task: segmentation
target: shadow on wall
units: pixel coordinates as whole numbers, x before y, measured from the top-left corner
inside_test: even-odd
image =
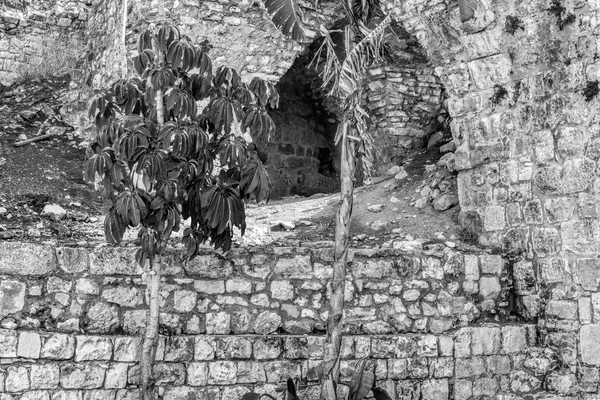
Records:
[[[264,146],[268,155],[267,166],[273,183],[272,198],[277,198],[292,195],[310,196],[316,193],[330,193],[336,191],[339,185],[338,180],[334,140],[337,127],[336,115],[324,103],[331,100],[325,99],[320,88],[322,81],[316,72],[308,66],[312,58],[310,50],[297,58],[294,64],[280,80],[277,86],[280,96],[280,105],[278,109],[269,111],[276,125],[276,131],[270,142]]]

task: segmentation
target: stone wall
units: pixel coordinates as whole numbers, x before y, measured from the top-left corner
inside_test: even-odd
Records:
[[[512,278],[510,264],[495,254],[467,254],[441,244],[424,245],[407,241],[394,243],[395,250],[353,250],[347,283],[342,375],[348,381],[359,358],[368,357],[381,383],[397,398],[418,398],[420,392],[424,399],[473,398],[500,393],[538,393],[545,378],[576,383],[574,375],[556,369],[555,353],[537,347],[537,328],[511,313]],[[231,250],[225,257],[208,251],[186,264],[175,249],[166,256],[165,278],[161,290],[161,339],[158,354],[158,383],[168,400],[193,393],[190,398],[239,399],[240,394],[251,389],[273,393],[274,386],[290,375],[316,381],[321,356],[332,249],[315,244],[309,248],[260,248]],[[140,267],[134,261],[135,248],[76,248],[5,242],[0,245],[0,392],[8,399],[70,398],[137,399],[139,345],[147,308]],[[594,353],[583,353],[584,360],[595,357]]]
[[[45,69],[49,63],[54,68],[64,68],[64,72],[73,72],[80,67],[76,62],[83,52],[84,32],[90,13],[89,1],[47,0],[5,0],[0,8],[0,84],[7,85],[19,79],[29,78],[28,72]]]
[[[498,1],[478,0],[475,18],[461,24],[456,2],[412,0],[400,3],[395,10],[396,17],[417,38],[426,51],[449,95],[448,105],[454,139],[458,148],[455,155],[463,225],[479,237],[479,242],[508,254],[514,260],[513,275],[523,277],[522,285],[515,285],[516,304],[522,315],[538,315],[544,343],[559,353],[567,369],[579,374],[581,392],[597,393],[598,337],[600,330],[597,301],[600,287],[598,197],[599,132],[597,82],[599,78],[598,50],[600,5],[597,1]]]

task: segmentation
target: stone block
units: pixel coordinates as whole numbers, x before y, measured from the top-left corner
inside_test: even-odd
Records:
[[[274,267],[274,273],[288,279],[306,279],[312,277],[312,265],[310,255],[297,255],[293,258],[279,258]]]
[[[555,158],[554,145],[554,138],[550,130],[542,130],[533,133],[532,137],[533,137],[534,148],[537,164],[543,164],[554,159]]]
[[[76,274],[88,271],[89,265],[89,254],[87,248],[80,248],[58,247],[56,250],[56,255],[59,267],[65,272],[71,274]]]
[[[472,397],[473,389],[473,383],[469,380],[457,379],[454,383],[454,399],[468,399]]]
[[[31,364],[30,375],[30,385],[31,389],[57,389],[59,382],[59,364]]]
[[[252,343],[247,339],[243,337],[231,337],[229,338],[217,339],[216,345],[217,349],[217,353],[216,354],[218,359],[226,360],[237,359],[250,359],[252,356]]]
[[[144,303],[144,297],[143,293],[140,289],[133,287],[120,286],[118,287],[110,287],[102,289],[102,298],[108,302],[117,304],[122,307],[126,307],[133,308]]]
[[[495,375],[500,375],[509,374],[512,369],[511,364],[510,357],[505,355],[492,355],[486,358],[486,365],[488,370]]]
[[[190,312],[196,307],[197,294],[195,291],[187,290],[176,290],[174,293],[174,303],[173,307],[176,312],[187,313],[185,312]]]
[[[277,313],[269,311],[264,311],[258,315],[254,323],[253,329],[255,333],[260,334],[269,334],[274,332],[280,327],[282,323],[282,319]]]
[[[224,312],[220,312],[216,313],[206,313],[206,332],[209,334],[229,334],[231,331],[231,314]]]
[[[500,282],[498,277],[486,277],[481,278],[479,282],[479,292],[483,297],[485,299],[494,299],[500,294],[501,290]]]
[[[472,329],[471,334],[471,351],[473,355],[489,355],[498,353],[501,344],[500,327],[477,327]]]
[[[107,368],[104,386],[107,389],[118,389],[125,388],[127,384],[127,373],[129,365],[124,363],[116,363],[112,364]]]
[[[2,280],[0,283],[0,317],[11,315],[22,310],[24,306],[26,287],[24,283],[18,281],[6,280]]]
[[[41,276],[46,275],[56,270],[57,266],[57,262],[54,248],[44,245],[29,243],[1,241],[0,244],[0,274],[11,274],[25,276]]]
[[[189,361],[193,359],[194,355],[194,338],[186,336],[181,336],[179,337],[175,337],[167,341],[165,347],[164,357],[164,361],[171,362],[180,362]]]
[[[479,259],[476,255],[466,254],[464,256],[465,275],[465,279],[474,281],[478,280],[480,276]]]
[[[231,385],[237,383],[237,367],[236,363],[229,361],[218,361],[214,362],[210,362],[208,366],[208,384],[215,385]]]
[[[189,275],[197,276],[202,278],[221,279],[228,278],[233,272],[233,265],[228,261],[223,260],[214,255],[199,255],[184,266],[185,271]]]
[[[542,202],[538,199],[527,201],[523,207],[523,211],[524,221],[528,224],[539,224],[543,223]]]
[[[17,333],[13,330],[4,329],[0,329],[0,358],[10,358],[17,357]]]
[[[488,274],[500,276],[502,274],[504,267],[504,261],[500,255],[480,255],[479,257],[481,266],[482,274]]]
[[[449,390],[448,379],[431,379],[423,382],[421,386],[422,400],[447,400],[449,397]]]
[[[572,216],[574,212],[576,205],[574,198],[559,197],[557,198],[544,199],[544,205],[545,213],[547,220],[551,223],[565,221],[569,220]]]
[[[597,220],[584,221],[580,220],[573,220],[561,223],[561,237],[563,245],[563,250],[570,251],[577,254],[588,253],[594,253],[600,251],[600,222]]]
[[[591,298],[592,319],[594,323],[600,323],[600,292],[595,292],[597,293],[592,293]]]
[[[600,260],[596,258],[591,258],[587,259],[579,259],[575,266],[575,274],[577,281],[582,287],[584,289],[590,291],[598,291],[600,288]]]
[[[571,273],[567,270],[568,266],[567,262],[563,259],[559,258],[552,258],[550,259],[542,259],[538,260],[538,265],[542,280],[546,283],[563,282],[563,283],[571,281]]]
[[[502,206],[485,206],[483,214],[484,227],[485,231],[494,231],[503,230],[505,227],[505,208]]]
[[[119,318],[119,308],[115,305],[99,301],[92,304],[87,311],[88,323],[86,327],[87,331],[94,333],[109,333],[114,332],[120,323]]]
[[[452,337],[448,336],[439,336],[438,339],[438,347],[440,355],[441,356],[445,357],[449,357],[453,356],[454,350],[454,341]]]
[[[17,350],[17,356],[22,358],[26,358],[37,359],[40,357],[41,343],[40,334],[33,332],[21,332],[19,335],[19,340]]]
[[[91,279],[87,278],[79,278],[76,283],[76,293],[86,295],[94,296],[100,294],[100,288],[97,282]]]
[[[143,271],[135,258],[135,252],[138,251],[134,248],[112,247],[103,247],[92,250],[89,256],[90,268],[90,272],[95,275],[133,275],[137,276],[141,275]]]
[[[216,343],[215,338],[207,336],[195,336],[194,351],[194,360],[211,360],[215,358]]]
[[[226,292],[230,293],[249,294],[252,292],[252,282],[246,280],[240,279],[230,279],[225,282]]]
[[[592,160],[586,159],[570,159],[565,161],[564,166],[563,189],[564,193],[575,193],[587,190],[594,179],[595,164]]]
[[[157,363],[154,368],[154,372],[156,381],[156,384],[160,386],[165,385],[175,385],[173,386],[183,385],[185,381],[186,369],[184,364],[180,363]]]
[[[455,365],[454,369],[455,373],[455,378],[472,378],[480,376],[486,373],[484,362],[484,359],[480,357],[473,357],[471,358],[459,358],[455,359]]]
[[[494,85],[508,82],[511,78],[512,66],[512,62],[509,54],[498,54],[492,56],[486,57],[468,62],[467,64],[470,75],[476,87],[480,89],[485,89],[494,87]]]
[[[204,362],[193,362],[188,365],[187,370],[187,383],[192,386],[206,386],[208,382],[208,364]]]
[[[69,359],[74,356],[75,342],[74,338],[69,335],[56,333],[43,338],[43,341],[41,349],[40,356],[42,358],[57,360],[64,360]]]
[[[452,378],[454,374],[454,359],[451,357],[441,357],[437,358],[431,359],[430,369],[430,373],[436,378]]]
[[[546,307],[546,315],[556,317],[562,319],[574,320],[578,319],[577,310],[578,306],[577,302],[573,301],[561,300],[549,300]]]
[[[505,326],[501,328],[502,332],[502,353],[507,354],[513,354],[523,352],[527,347],[527,331],[526,327],[522,326]]]
[[[454,353],[455,357],[460,358],[466,358],[471,356],[471,328],[461,328],[457,333],[456,338],[454,344]]]
[[[586,324],[590,324],[592,321],[592,306],[590,297],[584,297],[579,299],[578,300],[579,321],[582,325]]]
[[[225,282],[221,280],[195,280],[194,283],[194,290],[199,293],[206,294],[221,294],[225,293]]]
[[[563,171],[561,166],[551,166],[545,167],[538,169],[534,177],[534,182],[536,186],[542,193],[549,194],[557,194],[562,192],[562,181]]]
[[[74,362],[104,360],[110,360],[112,356],[113,346],[112,340],[106,337],[86,336],[76,336],[76,348]]]
[[[133,337],[114,337],[113,354],[113,358],[115,361],[126,362],[134,362],[139,361],[141,352],[141,338]]]
[[[253,344],[253,348],[254,358],[258,360],[277,359],[283,351],[284,347],[283,340],[277,337],[259,337]],[[313,349],[317,351],[316,349],[320,344],[322,349],[322,342],[321,338],[308,337],[308,347],[309,353]],[[310,358],[315,358],[318,354],[309,354]],[[320,354],[322,356],[322,352]]]
[[[4,381],[4,387],[7,392],[19,392],[26,391],[30,389],[30,383],[29,379],[28,368],[21,366],[12,366],[7,369],[6,373],[6,377]]]
[[[559,233],[557,229],[553,228],[538,228],[536,227],[532,229],[532,237],[533,249],[538,257],[545,257],[556,253],[561,250],[561,238]]]
[[[600,324],[591,324],[582,326],[579,333],[580,345],[580,353],[582,362],[591,365],[600,365],[600,351],[598,351],[600,344]]]

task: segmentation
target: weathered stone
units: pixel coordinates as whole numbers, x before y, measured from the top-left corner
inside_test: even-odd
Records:
[[[600,353],[598,350],[598,339],[600,336],[600,324],[596,324],[592,325],[588,325],[582,326],[579,333],[580,347],[580,352],[583,363],[591,365],[600,365]]]
[[[479,293],[486,299],[494,299],[500,294],[501,290],[500,282],[498,277],[489,277],[485,276],[487,277],[482,277],[479,281]]]
[[[600,260],[595,258],[589,259],[579,259],[575,265],[575,274],[578,282],[582,287],[583,289],[591,291],[597,291],[600,287]]]
[[[0,273],[5,274],[40,276],[48,274],[56,270],[57,266],[54,249],[49,246],[28,243],[10,242],[2,241],[0,244]]]
[[[274,333],[281,325],[282,321],[280,316],[276,313],[268,311],[264,311],[258,315],[254,323],[254,332],[260,334],[267,334]]]
[[[233,271],[231,263],[212,255],[200,255],[183,266],[188,275],[194,275],[203,278],[210,278],[214,279],[219,278],[228,278]]]
[[[225,281],[216,281],[198,280],[194,282],[194,290],[199,293],[210,294],[220,294],[225,293]]]
[[[423,382],[421,392],[422,390],[422,400],[440,400],[449,398],[449,390],[448,379],[431,379]]]
[[[108,389],[120,389],[126,387],[127,383],[127,376],[128,364],[120,363],[111,364],[106,371],[106,375],[105,380],[104,387]]]
[[[230,338],[218,339],[216,343],[217,345],[217,359],[250,359],[252,355],[252,343],[248,339],[241,337],[232,337]]]
[[[224,312],[217,313],[206,313],[206,332],[209,334],[229,334],[231,331],[231,314]]]
[[[65,334],[52,334],[52,335],[44,339],[42,345],[40,355],[41,358],[60,360],[65,360],[73,357],[75,346],[74,347],[75,341],[72,336]]]
[[[193,362],[188,365],[187,370],[187,384],[194,386],[206,386],[208,382],[208,364],[204,362],[203,363]]]
[[[439,211],[444,211],[449,209],[453,207],[459,203],[458,195],[452,194],[444,194],[439,197],[435,199],[432,203],[433,208]]]
[[[137,335],[145,332],[145,329],[147,317],[147,310],[128,310],[123,315],[123,328],[124,332],[128,334]]]
[[[185,377],[186,371],[185,365],[181,363],[157,363],[154,368],[154,372],[157,385],[183,385],[185,381]]]
[[[471,61],[467,64],[472,79],[479,89],[483,89],[490,88],[497,84],[503,83],[509,81],[512,68],[512,62],[510,56],[507,54],[499,54]]]
[[[547,302],[546,311],[547,315],[554,316],[558,318],[565,319],[573,320],[577,319],[577,309],[578,307],[576,302],[563,300],[551,300]]]
[[[30,385],[31,389],[57,389],[59,382],[59,366],[56,364],[32,364],[30,371]]]
[[[272,359],[277,359],[283,351],[283,342],[281,338],[275,337],[262,337],[255,341],[253,345],[253,350],[254,356],[257,360]],[[310,345],[309,348],[310,351]]]
[[[76,348],[74,362],[102,360],[110,360],[112,356],[113,345],[111,340],[105,337],[83,336],[76,336]]]
[[[290,300],[294,298],[294,288],[290,281],[271,281],[271,295],[273,299],[282,300]]]
[[[174,302],[173,307],[176,312],[183,312],[183,313],[192,311],[196,305],[197,294],[195,291],[185,290],[178,290],[174,292]]]
[[[215,358],[216,343],[215,339],[211,337],[206,337],[200,336],[195,338],[195,342],[194,347],[195,350],[194,355],[194,360],[211,360]]]
[[[564,165],[563,189],[565,193],[575,193],[588,189],[594,177],[595,164],[593,161],[586,159],[575,159],[573,160],[567,160]]]
[[[228,385],[235,384],[237,381],[237,368],[236,363],[229,361],[219,361],[215,362],[210,362],[208,367],[209,371],[208,382],[209,384]]]
[[[0,329],[0,357],[6,358],[17,357],[17,335],[15,331],[6,329]]]
[[[482,274],[490,274],[499,276],[502,274],[504,267],[504,261],[500,255],[481,255],[479,257],[481,268]],[[475,280],[478,278],[474,278]],[[465,260],[466,263],[466,257]]]
[[[252,282],[247,281],[242,279],[230,279],[225,282],[226,292],[230,293],[249,294],[252,292]]]
[[[86,278],[81,278],[77,280],[76,287],[76,291],[78,294],[91,295],[98,295],[100,292],[100,288],[98,284],[94,280]]]
[[[163,356],[164,361],[170,362],[174,362],[189,361],[193,359],[194,355],[194,339],[191,337],[176,337],[166,342],[168,343],[165,345],[164,358]]]
[[[288,279],[306,279],[312,277],[312,265],[310,255],[298,255],[293,258],[279,258],[276,263],[273,270],[274,273]]]
[[[0,283],[0,317],[9,315],[20,311],[23,309],[25,296],[26,285],[22,282],[9,280],[2,280]]]
[[[17,357],[36,359],[40,357],[41,343],[40,337],[38,333],[30,332],[21,332],[19,335],[19,341],[17,349]]]
[[[527,331],[525,327],[519,326],[503,326],[502,329],[502,352],[505,354],[519,353],[526,349],[527,345]]]
[[[106,333],[113,332],[119,325],[119,311],[117,305],[109,304],[102,302],[94,302],[87,311],[88,323],[85,329],[93,333]]]
[[[501,206],[487,206],[484,210],[483,223],[484,221],[484,229],[487,231],[494,231],[501,230],[505,228],[505,208]]]
[[[97,275],[140,275],[143,271],[139,264],[135,259],[135,253],[137,250],[133,248],[121,248],[106,247],[95,249],[89,254],[90,270],[91,273]]]
[[[143,303],[143,294],[141,290],[137,288],[133,287],[109,287],[103,289],[102,294],[102,298],[108,302],[117,304],[123,307],[129,307],[133,308]]]
[[[28,390],[30,388],[30,384],[28,372],[27,368],[23,366],[12,366],[7,369],[6,379],[5,377],[4,386],[7,392],[19,392]]]
[[[486,355],[497,354],[500,349],[501,339],[500,328],[496,327],[478,327],[471,330],[471,350],[473,355]]]
[[[81,248],[58,247],[56,250],[56,255],[58,262],[58,266],[67,273],[71,274],[75,274],[87,271],[89,267],[89,255],[87,249]]]
[[[116,337],[114,340],[114,344],[113,357],[115,361],[126,362],[134,362],[140,360],[141,344],[141,338],[131,337]]]

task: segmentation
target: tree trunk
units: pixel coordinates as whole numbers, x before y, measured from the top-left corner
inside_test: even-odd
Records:
[[[151,263],[150,274],[148,281],[148,285],[150,308],[146,325],[146,330],[142,347],[141,362],[142,400],[155,400],[156,396],[152,371],[155,358],[158,339],[159,315],[159,297],[162,263],[160,255],[156,255]]]
[[[122,41],[125,58],[123,78],[127,78],[128,69],[127,64],[127,59],[128,59],[127,55],[126,32],[128,12],[128,0],[123,0],[122,5],[123,9],[122,18],[122,28],[121,37],[122,35],[121,41]]]
[[[340,368],[340,363],[339,359],[342,339],[342,319],[344,308],[344,296],[350,232],[350,222],[353,204],[354,178],[356,166],[356,144],[344,134],[341,140],[342,144],[340,172],[341,178],[341,186],[340,203],[337,213],[336,220],[332,288],[329,304],[329,311],[327,323],[327,335],[324,350],[323,361],[321,398],[327,400],[337,400],[337,396],[335,383],[339,382]],[[344,122],[343,128],[346,132],[349,128],[348,122]]]
[[[153,375],[153,369],[158,341],[159,313],[159,298],[161,275],[162,260],[160,255],[166,245],[168,238],[163,238],[158,248],[157,254],[151,259],[150,272],[150,276],[147,284],[149,293],[149,310],[143,344],[140,368],[141,370],[141,396],[143,400],[155,400],[156,398]],[[163,90],[156,90],[157,123],[161,128],[164,123],[164,113]],[[155,39],[153,47],[157,53],[159,66],[164,63],[164,54],[159,50]]]

